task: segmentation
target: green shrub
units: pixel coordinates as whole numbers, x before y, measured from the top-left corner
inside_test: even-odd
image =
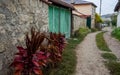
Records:
[[[113,61],[117,60],[117,58],[114,54],[110,53],[103,53],[102,56],[103,58],[109,60],[109,61]]]
[[[115,62],[110,62],[106,63],[106,65],[110,71],[111,75],[120,75],[120,63],[118,62],[117,62],[113,61]]]
[[[113,35],[116,39],[120,40],[120,26],[119,28],[115,28],[112,32],[112,37]]]
[[[86,28],[79,28],[79,29],[75,31],[74,36],[75,37],[84,38],[90,31],[90,29]]]
[[[91,28],[91,32],[95,32],[99,30],[95,28]]]

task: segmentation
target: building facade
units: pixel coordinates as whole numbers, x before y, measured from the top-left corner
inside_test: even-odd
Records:
[[[90,28],[94,28],[95,26],[95,19],[96,7],[97,7],[94,3],[86,1],[80,0],[71,0],[67,1],[69,0],[63,0],[68,3],[72,3],[76,10],[83,14],[87,15],[88,16],[87,21],[87,26]],[[75,14],[78,14],[74,12],[72,12]]]
[[[118,0],[118,2],[115,7],[114,11],[117,12],[118,12],[117,21],[117,27],[120,27],[120,0]]]

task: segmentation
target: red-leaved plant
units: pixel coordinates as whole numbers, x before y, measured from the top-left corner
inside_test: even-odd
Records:
[[[65,46],[65,36],[59,33],[59,34],[54,33],[50,33],[50,35],[48,36],[43,33],[38,32],[40,31],[35,31],[35,29],[33,28],[31,28],[31,34],[26,33],[26,40],[25,38],[26,44],[26,48],[24,48],[19,46],[16,48],[20,51],[19,52],[15,54],[15,58],[12,64],[10,65],[13,66],[15,68],[15,72],[14,75],[43,75],[42,70],[44,67],[45,66],[50,63],[54,64],[61,61],[62,59],[62,53]],[[46,41],[44,40],[47,40],[45,44],[44,45],[42,44]]]

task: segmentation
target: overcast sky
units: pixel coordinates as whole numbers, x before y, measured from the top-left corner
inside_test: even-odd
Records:
[[[115,12],[114,11],[115,6],[118,1],[119,0],[102,0],[102,11],[101,13],[102,15],[107,14]],[[87,1],[94,2],[97,6],[97,10],[96,8],[97,13],[99,13],[100,1],[101,0],[85,0]]]

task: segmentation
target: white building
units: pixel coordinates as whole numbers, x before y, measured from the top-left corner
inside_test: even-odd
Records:
[[[117,21],[117,27],[120,27],[120,0],[118,0],[118,2],[115,7],[115,10],[113,10],[118,12]]]

